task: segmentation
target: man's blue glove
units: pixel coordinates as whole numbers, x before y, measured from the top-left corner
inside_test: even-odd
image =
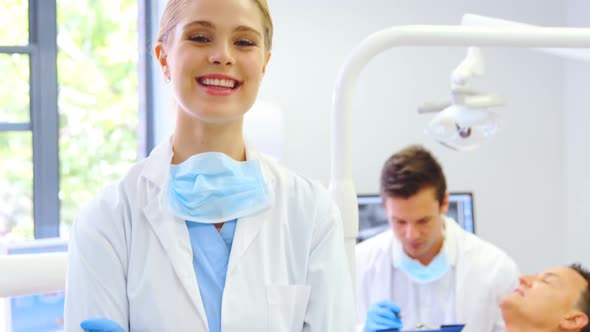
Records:
[[[364,332],[375,332],[380,330],[393,329],[401,329],[403,325],[400,318],[400,307],[393,302],[386,300],[372,304],[367,313],[367,318],[365,323]]]
[[[123,328],[113,321],[108,319],[90,319],[84,321],[80,324],[81,328],[88,332],[127,332]]]

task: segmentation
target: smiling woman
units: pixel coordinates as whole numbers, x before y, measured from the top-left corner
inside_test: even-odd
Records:
[[[237,23],[230,17],[225,17],[219,13],[217,7],[206,1],[194,1],[190,2],[172,1],[166,7],[171,8],[177,3],[182,5],[183,11],[201,13],[194,17],[186,15],[176,16],[164,14],[156,48],[156,56],[162,68],[164,77],[171,82],[173,91],[177,97],[178,105],[177,130],[175,136],[175,140],[186,133],[178,124],[178,122],[186,123],[190,117],[201,119],[202,123],[211,122],[218,123],[227,119],[240,119],[253,103],[270,57],[269,42],[264,35],[270,38],[272,25],[270,18],[266,18],[260,8],[267,5],[254,1],[243,1],[236,4],[230,10],[244,11],[245,15]],[[220,80],[234,85],[232,89],[220,84]],[[176,152],[180,153],[180,141],[175,147]],[[184,158],[176,153],[175,162]],[[220,65],[216,67],[209,66],[211,62]],[[221,17],[213,23],[210,18]],[[236,159],[243,159],[243,156],[232,156]],[[235,131],[240,137],[242,132]],[[173,23],[177,24],[173,27],[169,27]],[[229,97],[220,99],[218,96]],[[170,63],[169,58],[175,59]]]
[[[243,137],[243,118],[255,101],[270,58],[272,26],[266,2],[250,0],[170,0],[166,6],[154,51],[163,76],[170,85],[175,99],[176,126],[172,137],[154,149],[148,158],[133,166],[123,178],[105,189],[82,213],[72,229],[66,296],[66,330],[77,331],[82,320],[84,326],[116,322],[123,330],[170,331],[350,331],[354,328],[352,286],[342,239],[341,219],[337,208],[324,187],[285,168],[247,144]]]

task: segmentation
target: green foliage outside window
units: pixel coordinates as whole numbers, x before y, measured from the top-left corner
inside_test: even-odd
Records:
[[[58,57],[60,132],[60,191],[62,224],[71,224],[81,206],[91,200],[103,186],[120,178],[137,158],[138,95],[137,70],[138,47],[137,42],[137,4],[135,0],[83,0],[58,0]]]
[[[138,50],[137,41],[137,0],[57,0],[58,28],[58,84],[60,176],[61,232],[66,233],[82,206],[90,201],[104,186],[120,178],[137,159],[138,98],[137,65]],[[0,165],[15,160],[24,163],[20,171],[9,174],[0,174],[0,197],[21,195],[20,199],[13,199],[24,203],[11,203],[12,214],[5,216],[0,212],[0,239],[4,234],[1,225],[8,225],[13,236],[32,238],[32,207],[26,205],[32,203],[31,169],[24,166],[27,156],[31,156],[32,146],[21,143],[18,148],[14,148],[14,133],[0,133]],[[20,18],[3,14],[4,19],[15,20]],[[0,41],[4,40],[2,35],[5,31],[0,30]],[[2,101],[0,107],[11,106]],[[21,141],[27,142],[23,131]]]

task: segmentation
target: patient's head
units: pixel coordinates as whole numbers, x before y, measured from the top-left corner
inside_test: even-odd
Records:
[[[500,305],[505,322],[507,331],[525,331],[529,330],[542,331],[553,331],[590,332],[589,318],[590,314],[590,273],[577,264],[566,267],[555,267],[534,276],[530,275],[521,276],[519,287],[503,298]]]

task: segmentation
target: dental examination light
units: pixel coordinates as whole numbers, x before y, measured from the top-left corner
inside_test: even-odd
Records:
[[[425,103],[418,108],[418,113],[438,113],[431,121],[424,132],[443,145],[456,150],[469,150],[477,148],[484,141],[495,134],[499,123],[499,117],[490,108],[502,106],[504,102],[501,97],[493,94],[484,94],[472,88],[469,83],[472,78],[482,76],[485,70],[480,49],[476,47],[469,47],[467,56],[451,74],[451,101]],[[462,26],[481,26],[521,29],[539,28],[541,27],[507,20],[488,17],[472,14],[465,14],[462,19]],[[575,60],[590,61],[590,50],[586,49],[541,48],[534,50]]]
[[[360,43],[347,58],[340,70],[337,79],[333,97],[331,140],[331,168],[330,191],[342,214],[345,245],[349,261],[351,276],[355,277],[355,246],[358,233],[358,209],[356,192],[351,172],[350,133],[350,117],[356,82],[362,70],[373,57],[382,52],[392,48],[407,46],[494,47],[535,48],[590,48],[590,28],[555,28],[528,26],[524,27],[502,26],[501,22],[488,27],[419,25],[392,27],[372,34]],[[454,140],[446,141],[446,145],[455,148],[470,148],[471,144],[465,144],[460,140],[478,140],[479,135],[490,135],[494,130],[494,119],[490,119],[486,109],[501,104],[501,100],[495,96],[476,92],[469,87],[469,79],[480,74],[483,68],[478,65],[478,51],[471,48],[466,60],[454,72],[451,84],[451,103],[425,105],[421,108],[422,112],[441,111],[432,122],[441,124],[430,129],[432,136],[439,138],[452,132]],[[566,53],[573,53],[584,58],[583,53],[571,50]],[[466,16],[467,20],[476,16]],[[555,53],[562,56],[568,56],[562,53]]]
[[[498,126],[497,115],[488,109],[504,104],[502,98],[498,96],[479,92],[471,87],[470,80],[474,77],[482,76],[485,71],[480,49],[475,47],[470,47],[466,57],[453,72],[451,76],[451,101],[425,103],[417,109],[419,113],[439,112],[431,121],[425,132],[439,143],[456,150],[468,150],[476,148],[487,138],[494,134]]]

